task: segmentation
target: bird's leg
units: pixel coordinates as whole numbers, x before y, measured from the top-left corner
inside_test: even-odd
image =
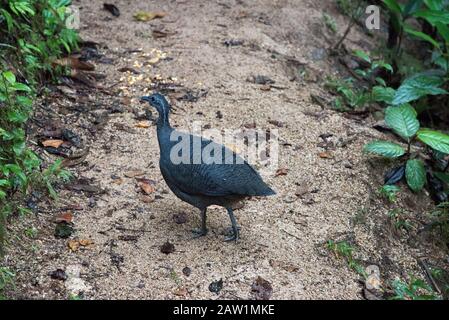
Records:
[[[231,221],[232,229],[232,235],[229,236],[225,238],[225,241],[237,241],[239,238],[239,228],[237,225],[237,224],[232,208],[228,207],[230,208],[226,208],[228,212]]]
[[[204,236],[206,236],[208,231],[206,225],[206,212],[207,208],[203,208],[205,209],[201,209],[201,217],[202,221],[201,225],[201,229],[196,229],[192,231],[194,234],[194,238],[198,238]]]

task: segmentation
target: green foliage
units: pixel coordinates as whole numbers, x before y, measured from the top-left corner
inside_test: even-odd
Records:
[[[390,300],[439,300],[438,296],[434,293],[431,287],[423,280],[412,277],[409,283],[404,282],[398,279],[392,282],[392,286],[394,291],[394,295]]]
[[[426,173],[423,161],[419,159],[409,159],[406,164],[406,180],[409,186],[412,191],[417,192],[422,190],[426,182]]]
[[[418,121],[416,112],[410,105],[406,104],[401,106],[393,107],[388,107],[385,112],[385,121],[388,127],[390,127],[394,132],[408,142],[418,132],[420,125],[419,121]]]
[[[8,286],[10,286],[14,284],[14,279],[15,275],[9,268],[0,266],[0,300],[4,300],[5,298],[3,294],[4,289]]]
[[[365,152],[379,155],[388,158],[396,158],[400,157],[406,153],[405,149],[399,145],[398,144],[386,141],[373,141],[364,146],[364,150]]]
[[[380,194],[385,197],[388,201],[392,203],[396,202],[397,198],[397,194],[400,190],[400,188],[398,186],[394,185],[383,185],[380,189]]]
[[[353,270],[363,277],[367,276],[365,271],[363,267],[358,260],[354,258],[353,253],[354,249],[347,241],[342,241],[336,242],[332,240],[329,240],[326,245],[328,250],[333,252],[337,258],[341,258],[345,259],[348,264],[349,268]]]
[[[0,170],[0,251],[4,238],[4,227],[7,216],[17,209],[11,199],[27,192],[34,176],[40,167],[41,161],[26,145],[25,125],[32,114],[32,102],[35,97],[36,89],[45,77],[55,76],[66,70],[56,69],[51,65],[53,61],[76,48],[78,37],[75,30],[67,29],[65,25],[66,13],[66,7],[71,2],[67,0],[0,0]]]
[[[328,13],[323,13],[323,20],[326,26],[332,33],[336,34],[337,32],[337,25],[333,17],[327,14]]]

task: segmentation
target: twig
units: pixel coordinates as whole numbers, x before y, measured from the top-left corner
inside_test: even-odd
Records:
[[[441,294],[441,290],[433,277],[426,261],[424,260],[426,259],[419,259],[418,261],[419,263],[425,271],[427,276],[435,290],[440,294]]]

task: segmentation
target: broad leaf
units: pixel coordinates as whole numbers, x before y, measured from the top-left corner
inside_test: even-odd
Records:
[[[449,185],[449,174],[444,173],[440,172],[434,172],[434,176],[438,178],[440,180]]]
[[[393,105],[399,105],[413,101],[427,95],[438,95],[448,93],[443,89],[439,87],[446,82],[445,81],[444,74],[439,71],[435,70],[430,70],[425,72],[416,74],[411,77],[406,79],[401,85],[396,92],[395,96],[393,100]]]
[[[3,77],[11,84],[14,84],[16,82],[16,78],[14,74],[10,71],[6,71],[2,73]]]
[[[375,86],[372,90],[373,99],[378,102],[383,102],[389,104],[391,104],[393,100],[395,95],[395,91],[394,89],[389,87]]]
[[[434,149],[444,153],[449,154],[449,135],[444,134],[440,132],[427,129],[421,129],[417,134],[418,139],[427,145]]]
[[[421,190],[424,186],[426,182],[426,173],[425,169],[424,164],[422,160],[416,159],[412,159],[407,161],[406,168],[406,174],[405,172],[407,183],[412,191],[417,192]]]
[[[422,32],[415,30],[408,26],[404,26],[404,31],[410,34],[411,35],[416,37],[424,41],[426,41],[430,43],[436,48],[440,48],[440,44],[430,36]]]
[[[407,4],[405,6],[403,12],[404,17],[407,17],[413,14],[421,8],[423,3],[423,0],[409,0]]]
[[[437,23],[441,23],[446,24],[449,20],[449,12],[443,10],[439,11],[431,10],[421,10],[414,13],[413,16],[418,18],[422,18],[428,21],[430,24],[434,25]]]
[[[405,149],[403,148],[399,145],[391,142],[385,141],[373,141],[367,144],[366,144],[364,148],[364,152],[380,155],[389,158],[397,158],[405,154]]]
[[[416,111],[408,104],[404,104],[404,105],[393,107],[392,106],[387,108],[385,114],[385,121],[388,126],[397,134],[403,138],[408,141],[416,134],[419,129],[420,125],[416,115]]]
[[[400,15],[402,14],[402,10],[400,6],[396,0],[383,0],[383,2],[387,7],[389,10],[395,13]]]

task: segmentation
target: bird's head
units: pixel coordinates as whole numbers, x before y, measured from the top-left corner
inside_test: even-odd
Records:
[[[168,115],[168,114],[170,110],[170,106],[169,104],[163,95],[159,93],[155,93],[149,96],[144,96],[139,99],[143,101],[147,102],[157,110],[160,115]]]

